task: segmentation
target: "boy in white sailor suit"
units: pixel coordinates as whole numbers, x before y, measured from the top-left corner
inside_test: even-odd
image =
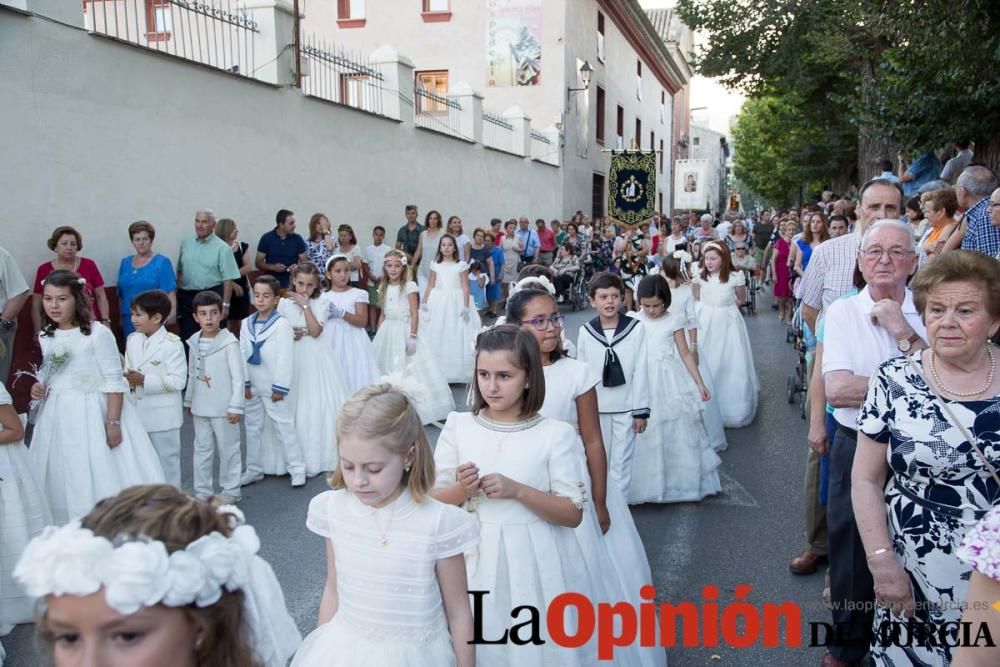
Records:
[[[232,333],[220,327],[223,304],[222,298],[214,291],[203,291],[196,294],[192,302],[193,317],[202,329],[188,339],[189,358],[188,381],[183,404],[192,414],[195,435],[194,446],[194,489],[197,496],[206,498],[214,494],[213,465],[216,450],[219,458],[219,483],[224,503],[231,504],[240,500],[241,452],[239,422],[244,410],[244,366],[238,341]]]
[[[247,443],[246,465],[242,480],[243,485],[253,484],[263,478],[261,458],[262,448],[267,447],[283,453],[287,470],[291,477],[291,487],[305,486],[305,463],[294,422],[293,411],[286,399],[292,380],[294,331],[291,325],[276,310],[281,286],[273,276],[263,275],[253,283],[253,302],[257,312],[242,321],[240,343],[245,372],[246,421]],[[270,426],[265,435],[274,439],[264,443],[266,422]]]
[[[580,329],[577,345],[577,359],[586,363],[602,374],[602,381],[597,387],[601,429],[609,465],[609,476],[627,496],[630,487],[631,465],[637,434],[645,430],[650,411],[650,405],[646,363],[647,357],[644,324],[619,312],[625,288],[621,277],[603,271],[592,278],[589,285],[590,302],[599,315]]]
[[[130,304],[131,318],[135,331],[127,339],[125,357],[125,376],[130,388],[129,399],[136,407],[141,421],[159,457],[166,482],[179,488],[181,483],[180,460],[180,431],[183,421],[182,397],[187,375],[186,362],[183,345],[179,337],[167,331],[163,324],[170,314],[172,305],[167,294],[160,290],[150,290],[137,295]]]

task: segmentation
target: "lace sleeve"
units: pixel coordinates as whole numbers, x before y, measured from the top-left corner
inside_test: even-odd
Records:
[[[333,497],[334,491],[326,491],[314,497],[310,502],[308,509],[306,523],[307,528],[314,533],[328,539],[333,536],[332,527],[329,515],[329,510],[330,502]]]
[[[480,534],[477,522],[473,515],[455,506],[438,503],[442,505],[438,528],[436,548],[436,559],[442,559],[468,552],[480,543]]]
[[[569,498],[575,506],[582,509],[587,502],[584,485],[580,477],[580,470],[574,450],[578,445],[575,431],[569,424],[557,421],[551,435],[552,441],[548,468],[551,494]]]
[[[459,464],[457,442],[457,429],[456,425],[457,413],[451,413],[448,418],[435,446],[434,455],[434,462],[436,471],[435,488],[445,487],[454,484],[457,478],[457,468]]]
[[[103,379],[101,391],[105,393],[124,393],[128,391],[128,386],[124,379],[121,359],[114,336],[108,328],[99,323],[93,323],[91,335],[94,353]]]

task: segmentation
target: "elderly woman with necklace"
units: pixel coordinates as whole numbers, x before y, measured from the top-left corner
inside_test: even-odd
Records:
[[[47,242],[47,247],[55,253],[53,260],[40,265],[37,270],[34,284],[32,309],[31,313],[35,334],[41,329],[42,295],[45,278],[55,270],[67,270],[75,273],[85,280],[84,290],[90,298],[94,320],[110,326],[110,306],[104,287],[104,280],[98,267],[93,260],[77,255],[83,248],[82,235],[72,226],[60,226],[55,229]]]
[[[931,259],[912,280],[914,302],[926,325],[929,349],[887,361],[873,374],[858,420],[858,445],[852,473],[852,500],[874,585],[877,607],[871,656],[877,665],[925,664],[945,665],[951,662],[971,569],[956,553],[965,533],[1000,500],[1000,379],[996,374],[997,349],[989,340],[1000,328],[1000,263],[975,251],[954,250]],[[916,640],[908,648],[881,643],[879,627],[889,621],[902,622],[905,615],[947,634],[947,641]]]

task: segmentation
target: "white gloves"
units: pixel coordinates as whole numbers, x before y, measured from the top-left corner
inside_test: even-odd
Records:
[[[406,346],[406,352],[407,356],[411,356],[415,354],[416,348],[416,337],[411,336],[407,339]]]
[[[464,322],[468,322],[470,318],[470,311],[468,307],[465,307],[461,312],[461,318]]]
[[[331,302],[328,307],[328,316],[331,318],[342,318],[345,313],[344,309]]]

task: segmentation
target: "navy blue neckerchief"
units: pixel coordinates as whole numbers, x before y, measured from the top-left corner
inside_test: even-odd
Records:
[[[254,313],[251,317],[249,328],[250,341],[252,345],[252,350],[250,355],[247,360],[247,363],[253,365],[260,365],[262,362],[260,354],[261,349],[266,340],[258,340],[258,336],[267,332],[274,324],[280,316],[275,308],[268,320],[261,322],[261,328],[258,332],[259,313]]]
[[[626,384],[624,373],[618,356],[613,349],[615,345],[626,338],[640,322],[620,313],[614,334],[610,340],[605,336],[599,315],[584,325],[584,329],[599,343],[606,348],[602,377],[602,384],[606,387],[616,387]]]

